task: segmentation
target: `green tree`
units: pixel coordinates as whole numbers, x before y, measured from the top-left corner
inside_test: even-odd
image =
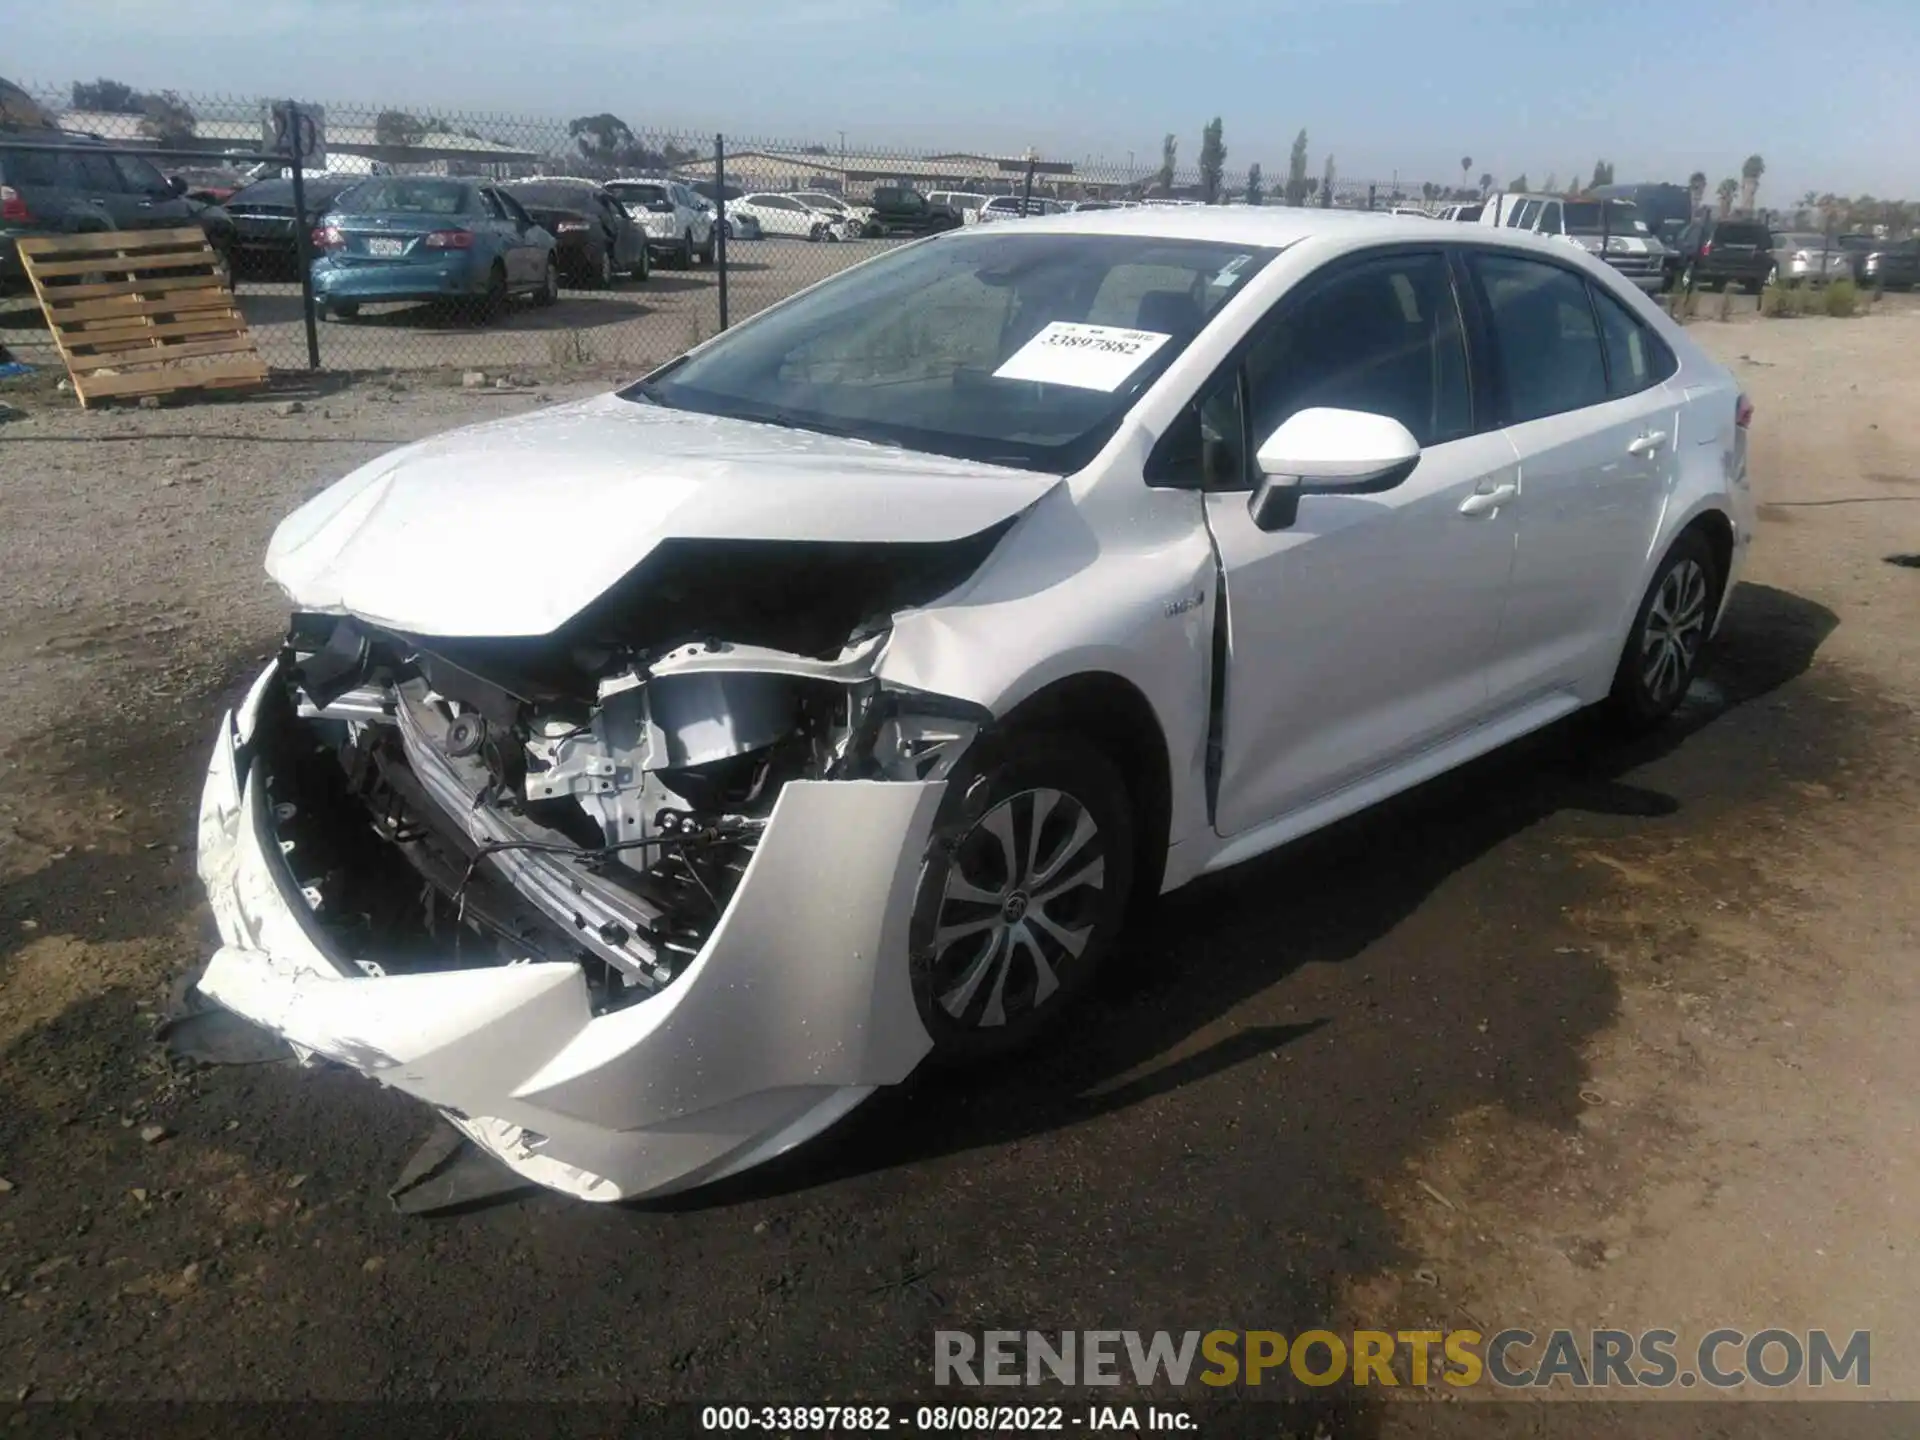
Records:
[[[1717,195],[1720,212],[1723,217],[1730,213],[1740,188],[1738,181],[1730,177],[1722,180],[1717,188]]]
[[[1261,206],[1264,202],[1263,176],[1261,164],[1254,162],[1248,170],[1244,200],[1248,206]]]
[[[1530,189],[1528,178],[1524,173],[1509,183],[1508,193],[1524,193]]]
[[[1489,172],[1483,172],[1480,177],[1479,186],[1480,193],[1483,198],[1492,192],[1496,185],[1495,177]]]
[[[1603,185],[1610,185],[1614,183],[1614,167],[1611,161],[1597,160],[1594,166],[1589,188],[1596,188]]]
[[[1162,162],[1156,177],[1156,185],[1162,195],[1171,195],[1175,181],[1177,161],[1177,137],[1172,133],[1167,133],[1163,140]]]
[[[71,89],[71,102],[74,109],[106,113],[143,115],[145,97],[130,86],[115,80],[102,78],[91,82],[73,82]]]
[[[381,146],[410,147],[418,145],[430,129],[430,122],[408,112],[399,110],[383,110],[378,114],[375,124],[375,142]]]
[[[167,147],[178,147],[193,139],[195,132],[195,117],[193,111],[176,92],[169,90],[143,97],[139,131]]]
[[[1467,184],[1473,161],[1471,156],[1463,156],[1460,161],[1460,167],[1462,174],[1462,183],[1463,189]]]
[[[1286,203],[1290,206],[1299,206],[1304,203],[1308,189],[1308,133],[1303,127],[1294,141],[1290,155],[1288,180],[1286,186]]]
[[[1333,190],[1336,176],[1334,155],[1330,152],[1325,161],[1321,183],[1321,205],[1331,207]]]
[[[1696,215],[1704,205],[1709,183],[1705,173],[1697,170],[1689,176],[1688,185],[1690,196],[1690,212]]]
[[[1546,178],[1542,187],[1544,192],[1550,194],[1557,192],[1558,188],[1558,179],[1557,174],[1550,173]]]
[[[568,123],[568,132],[583,158],[597,164],[614,167],[623,165],[636,143],[633,132],[623,120],[609,113],[575,118]]]
[[[1204,127],[1199,162],[1202,199],[1207,204],[1217,203],[1222,197],[1222,174],[1227,151],[1223,137],[1223,122],[1217,115]]]
[[[1751,214],[1755,207],[1758,187],[1765,170],[1765,163],[1759,153],[1749,155],[1743,164],[1741,174],[1740,197],[1742,211]]]

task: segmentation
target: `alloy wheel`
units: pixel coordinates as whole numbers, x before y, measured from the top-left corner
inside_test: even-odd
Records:
[[[1640,661],[1640,679],[1649,700],[1659,708],[1676,700],[1689,681],[1706,630],[1708,599],[1711,587],[1706,572],[1698,562],[1690,558],[1681,560],[1664,577],[1649,609],[1643,628]]]
[[[1053,788],[1034,788],[1010,795],[983,814],[956,844],[943,885],[932,947],[932,992],[935,1002],[954,1022],[976,1029],[995,1029],[1038,1009],[1062,986],[1062,972],[1079,962],[1094,930],[1106,889],[1106,839],[1090,811],[1069,793]]]

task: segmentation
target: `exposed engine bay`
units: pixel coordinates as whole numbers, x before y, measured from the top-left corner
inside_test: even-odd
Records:
[[[897,609],[936,597],[967,577],[998,538],[999,529],[955,543],[912,546],[670,542],[562,632],[535,640],[448,640],[395,633],[340,615],[296,614],[281,659],[279,752],[266,757],[276,841],[330,949],[371,975],[533,961],[575,961],[585,969],[597,1014],[668,988],[700,953],[743,878],[782,787],[792,780],[931,780],[944,778],[989,716],[965,703],[884,686],[875,675]]]

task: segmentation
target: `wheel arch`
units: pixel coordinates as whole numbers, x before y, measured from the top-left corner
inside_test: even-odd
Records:
[[[1171,754],[1161,722],[1146,694],[1133,682],[1112,671],[1082,671],[1048,682],[1024,698],[994,725],[998,731],[1042,730],[1088,738],[1120,771],[1133,810],[1135,860],[1134,896],[1143,902],[1159,894],[1171,838],[1173,796]]]

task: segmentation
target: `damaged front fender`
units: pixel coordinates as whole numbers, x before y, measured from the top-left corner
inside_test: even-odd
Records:
[[[347,1065],[442,1109],[468,1136],[529,1180],[587,1199],[611,1200],[669,1193],[752,1166],[824,1129],[877,1087],[902,1081],[932,1046],[911,994],[906,939],[917,876],[944,788],[942,781],[791,781],[780,793],[743,877],[701,952],[669,988],[597,1014],[580,964],[526,963],[374,975],[332,955],[274,838],[272,778],[250,740],[261,721],[260,687],[225,725],[203,794],[199,865],[223,940],[199,984],[209,997],[315,1055]]]

